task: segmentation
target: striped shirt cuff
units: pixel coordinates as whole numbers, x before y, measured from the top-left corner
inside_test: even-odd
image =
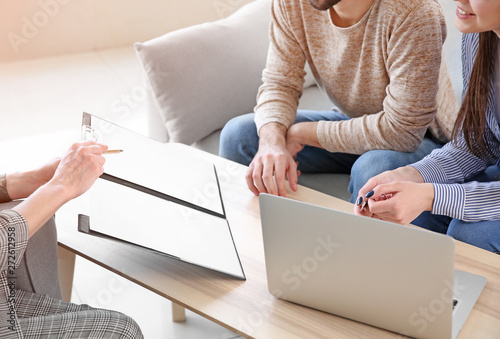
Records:
[[[463,220],[464,214],[464,210],[466,195],[465,189],[463,185],[457,184],[433,184],[434,188],[434,199],[431,214],[443,215],[448,216],[455,219]]]
[[[430,158],[425,158],[420,161],[416,163],[409,165],[409,166],[413,167],[419,171],[423,178],[426,183],[447,183],[447,178],[446,174],[437,161],[435,161]]]
[[[470,182],[463,185],[466,193],[466,202],[464,208],[464,215],[463,220],[467,222],[475,222],[483,220],[500,220],[500,207],[498,203],[500,200],[500,191],[499,189],[500,183],[495,181],[496,182]]]

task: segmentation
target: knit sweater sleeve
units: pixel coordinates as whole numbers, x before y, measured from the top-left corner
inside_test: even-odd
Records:
[[[263,83],[259,90],[257,98],[257,106],[255,107],[257,131],[264,125],[271,122],[278,122],[288,127],[292,125],[295,119],[299,99],[302,94],[305,73],[304,68],[306,60],[305,56],[290,26],[290,22],[284,7],[285,5],[283,0],[273,0],[271,11],[270,38],[270,43],[266,67],[262,77]]]
[[[428,127],[435,117],[438,105],[436,100],[441,62],[441,54],[442,46],[446,36],[446,28],[443,14],[439,4],[431,1],[424,1],[419,5],[414,7],[392,30],[387,36],[386,48],[381,48],[381,53],[385,53],[386,67],[389,77],[389,85],[385,88],[386,96],[383,102],[383,110],[377,113],[366,115],[348,120],[331,122],[321,121],[317,128],[317,135],[321,146],[331,152],[344,152],[356,154],[362,154],[368,151],[378,149],[387,149],[404,152],[412,152],[418,148]],[[376,30],[378,27],[367,27],[367,30]],[[378,79],[366,79],[371,82]]]

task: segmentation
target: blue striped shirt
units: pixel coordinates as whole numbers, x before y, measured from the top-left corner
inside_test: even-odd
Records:
[[[469,179],[483,171],[489,166],[500,163],[500,128],[495,113],[496,108],[495,99],[495,88],[494,84],[495,78],[500,76],[494,74],[491,81],[486,114],[487,125],[485,131],[486,141],[493,151],[494,159],[484,159],[474,156],[469,150],[462,135],[459,136],[455,143],[451,142],[439,149],[434,150],[431,154],[420,161],[411,165],[421,173],[425,182],[433,183],[435,194],[432,210],[433,214],[445,215],[450,217],[468,222],[475,222],[485,220],[500,220],[500,182],[496,181],[488,182],[465,182]],[[464,94],[468,87],[470,75],[478,49],[479,33],[464,34],[462,40],[462,62],[463,66],[462,73],[464,85]]]

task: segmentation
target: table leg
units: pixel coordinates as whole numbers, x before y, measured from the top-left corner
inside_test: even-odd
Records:
[[[174,322],[183,322],[186,320],[185,309],[185,308],[173,302],[172,303],[172,317]]]
[[[63,299],[64,301],[69,302],[71,301],[71,297],[73,282],[76,254],[66,249],[61,246],[58,246],[58,253],[59,275],[60,281]]]

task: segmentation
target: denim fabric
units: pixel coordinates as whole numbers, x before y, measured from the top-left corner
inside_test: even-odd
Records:
[[[441,147],[443,144],[434,141],[425,137],[416,152],[400,152],[388,150],[375,150],[367,152],[360,156],[353,165],[351,171],[351,180],[349,186],[349,191],[352,194],[350,202],[353,204],[358,196],[358,192],[369,179],[387,170],[393,170],[397,168],[402,167],[420,160],[437,148]]]
[[[490,251],[500,254],[500,220],[492,221],[466,222],[441,215],[434,215],[429,212],[424,212],[412,222],[412,224],[440,233],[446,234],[458,240],[481,248]],[[500,179],[500,168],[495,165],[488,168],[483,172],[466,181],[488,182]]]
[[[458,240],[481,248],[495,253],[500,254],[500,220],[492,221],[488,221],[469,223],[455,219],[453,219],[448,228],[447,234]]]
[[[352,195],[351,202],[355,201],[358,191],[370,178],[387,170],[391,170],[420,160],[427,155],[434,149],[443,145],[425,137],[420,148],[415,152],[409,153],[386,150],[375,150],[367,152],[361,156],[347,153],[334,153],[315,147],[307,146],[297,155],[298,169],[303,173],[340,173],[351,174],[351,180],[349,186],[349,191]],[[220,156],[248,166],[257,152],[259,139],[254,121],[254,114],[250,113],[235,118],[229,121],[222,131],[220,139]],[[298,110],[295,122],[318,121],[333,121],[348,120],[349,118],[337,110],[327,111],[316,111]]]

